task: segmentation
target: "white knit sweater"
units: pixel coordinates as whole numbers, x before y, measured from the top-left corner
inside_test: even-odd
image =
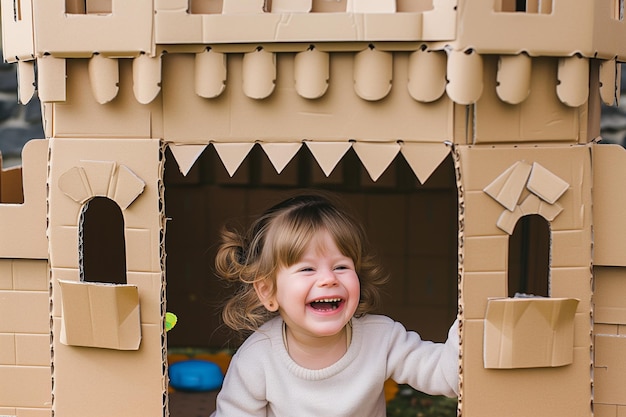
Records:
[[[386,406],[383,387],[386,379],[391,378],[399,383],[406,383],[425,393],[452,396],[458,395],[458,330],[456,321],[450,329],[447,342],[443,344],[423,341],[417,333],[408,331],[400,324],[387,317],[378,315],[368,315],[352,320],[353,330],[351,343],[346,353],[339,361],[324,369],[314,370],[303,368],[291,359],[283,343],[282,331],[283,321],[279,318],[272,319],[247,339],[234,356],[228,370],[222,389],[217,398],[217,409],[213,416],[220,417],[258,416],[279,417],[317,417],[322,416],[377,417],[386,416]]]

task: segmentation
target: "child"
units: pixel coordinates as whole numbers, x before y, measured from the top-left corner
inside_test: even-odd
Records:
[[[368,251],[364,231],[360,224],[326,198],[315,195],[304,195],[288,199],[269,209],[254,223],[245,237],[230,231],[223,232],[223,241],[217,255],[216,268],[218,275],[239,285],[239,290],[226,305],[223,314],[225,324],[234,329],[252,332],[233,357],[217,400],[216,417],[256,416],[304,417],[335,416],[370,417],[386,416],[383,383],[389,377],[428,394],[458,395],[458,330],[454,324],[445,345],[421,340],[417,333],[408,331],[400,324],[387,317],[371,314],[378,301],[378,286],[387,279]]]

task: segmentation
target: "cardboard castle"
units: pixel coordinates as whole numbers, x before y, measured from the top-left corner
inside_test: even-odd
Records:
[[[0,415],[24,417],[168,416],[167,345],[222,345],[215,305],[224,294],[209,269],[218,229],[229,218],[244,220],[295,189],[326,188],[345,196],[360,214],[393,277],[383,311],[430,338],[441,336],[458,313],[461,323],[459,413],[466,417],[626,416],[626,284],[625,149],[599,143],[599,104],[617,105],[620,62],[626,61],[626,26],[620,0],[8,0],[1,0],[4,59],[18,65],[19,99],[26,103],[38,88],[46,139],[32,139],[23,150],[23,168],[1,171],[0,184]],[[165,335],[165,309],[179,314],[179,328]],[[512,297],[517,291],[543,297]]]

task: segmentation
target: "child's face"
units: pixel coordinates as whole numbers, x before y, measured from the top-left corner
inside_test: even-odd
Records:
[[[355,313],[359,303],[360,293],[360,283],[352,259],[342,254],[329,233],[324,230],[313,237],[301,259],[293,265],[280,268],[277,273],[275,299],[279,307],[279,312],[292,332],[299,332],[303,336],[319,337],[336,335],[340,332]]]

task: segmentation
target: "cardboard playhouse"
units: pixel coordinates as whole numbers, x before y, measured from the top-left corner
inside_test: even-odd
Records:
[[[600,104],[617,105],[620,62],[626,61],[626,25],[620,0],[1,0],[4,59],[18,65],[19,99],[25,104],[37,89],[46,138],[29,141],[23,151],[23,168],[0,172],[0,415],[24,417],[168,416],[168,348],[175,346],[232,346],[219,325],[219,303],[227,294],[210,271],[219,229],[227,220],[245,224],[250,217],[283,197],[310,188],[333,190],[358,211],[391,276],[382,311],[432,339],[441,339],[457,314],[461,321],[459,415],[466,417],[536,416],[626,416],[626,216],[626,150],[599,142]],[[165,334],[165,311],[179,315],[178,327]]]

